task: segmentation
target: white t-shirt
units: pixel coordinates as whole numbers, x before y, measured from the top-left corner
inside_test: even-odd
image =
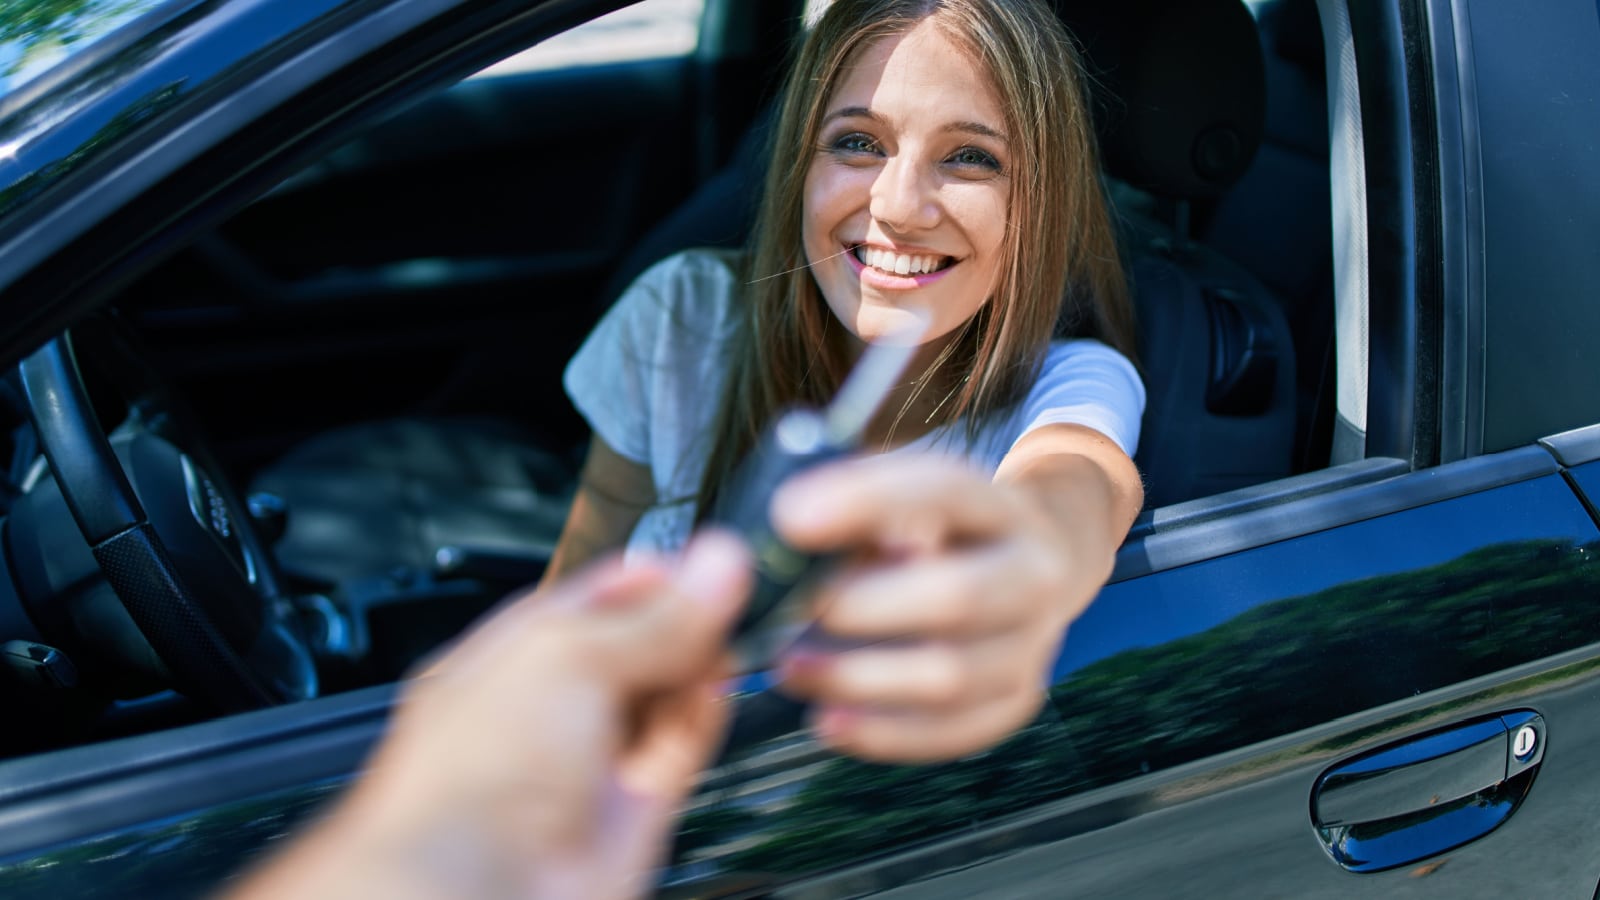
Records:
[[[650,468],[658,497],[631,533],[626,552],[670,552],[683,547],[696,517],[694,501],[711,448],[713,423],[723,391],[729,342],[739,321],[732,311],[741,294],[731,254],[696,249],[666,258],[641,275],[600,321],[565,369],[566,392],[596,434],[621,456]],[[1034,428],[1057,423],[1085,425],[1104,434],[1131,456],[1137,445],[1146,392],[1132,364],[1117,351],[1093,339],[1052,341],[1038,378],[1025,399],[1006,414],[993,417],[970,444],[960,424],[939,428],[889,453],[930,452],[961,456],[990,476],[1018,438]]]

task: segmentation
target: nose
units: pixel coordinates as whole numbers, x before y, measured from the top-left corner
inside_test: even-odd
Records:
[[[872,217],[894,231],[902,232],[933,228],[938,223],[939,213],[935,187],[931,182],[929,173],[900,153],[888,159],[872,184],[869,211]]]

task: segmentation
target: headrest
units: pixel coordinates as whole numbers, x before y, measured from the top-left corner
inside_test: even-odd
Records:
[[[1101,148],[1108,173],[1142,189],[1178,199],[1200,200],[1218,196],[1244,174],[1262,138],[1266,102],[1264,64],[1255,22],[1240,0],[1055,0],[1063,23],[1084,47]]]

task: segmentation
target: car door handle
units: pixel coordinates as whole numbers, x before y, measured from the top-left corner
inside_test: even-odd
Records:
[[[1483,836],[1501,824],[1520,804],[1544,755],[1545,721],[1538,714],[1524,710],[1462,723],[1446,729],[1392,743],[1331,767],[1319,776],[1313,788],[1311,809],[1314,827],[1335,862],[1352,871],[1377,871],[1411,863]]]

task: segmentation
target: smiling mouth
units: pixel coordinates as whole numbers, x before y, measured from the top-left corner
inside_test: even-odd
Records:
[[[863,265],[891,275],[910,276],[935,273],[945,270],[957,262],[953,256],[900,254],[890,251],[859,244],[852,247],[850,253]]]

